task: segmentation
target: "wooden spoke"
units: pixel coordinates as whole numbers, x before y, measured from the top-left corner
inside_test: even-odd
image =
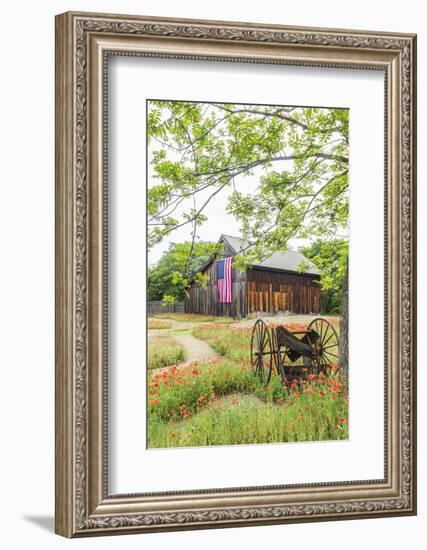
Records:
[[[267,385],[271,376],[273,357],[273,347],[270,332],[265,322],[260,319],[256,321],[256,322],[253,328],[251,340],[251,364],[254,369],[254,372],[262,385]]]

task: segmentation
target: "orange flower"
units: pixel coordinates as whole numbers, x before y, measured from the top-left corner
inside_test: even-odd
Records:
[[[325,396],[325,392],[321,391],[318,393],[322,396]]]
[[[182,405],[179,405],[179,408],[182,410],[186,409],[188,407],[184,404],[180,404]]]
[[[294,394],[293,392],[293,397],[296,398],[297,398],[301,395],[300,394],[299,392],[295,392]]]
[[[153,398],[150,402],[152,406],[155,406],[159,404],[160,403],[160,399],[158,397],[154,397],[156,398]]]

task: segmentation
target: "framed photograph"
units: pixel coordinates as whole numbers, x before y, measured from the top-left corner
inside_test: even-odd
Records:
[[[408,515],[416,514],[416,237],[415,226],[416,188],[416,36],[409,34],[325,29],[69,12],[56,17],[56,533],[70,537]]]

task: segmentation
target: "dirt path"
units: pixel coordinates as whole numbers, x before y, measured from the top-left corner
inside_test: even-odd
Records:
[[[185,347],[186,351],[186,361],[179,366],[185,366],[195,361],[201,362],[216,358],[218,355],[207,343],[194,337],[191,333],[174,333],[173,337]]]
[[[196,323],[187,323],[171,321],[171,327],[167,329],[148,329],[148,337],[165,336],[169,336],[178,341],[185,349],[185,361],[179,364],[180,367],[184,367],[189,365],[194,362],[202,362],[217,358],[218,355],[206,342],[196,338],[191,333],[192,328],[198,324]],[[163,367],[158,369],[151,369],[149,374],[157,374],[171,367]]]

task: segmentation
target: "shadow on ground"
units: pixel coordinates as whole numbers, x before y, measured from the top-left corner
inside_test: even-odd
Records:
[[[24,516],[23,519],[43,529],[53,533],[54,531],[54,517],[52,516],[45,516],[27,515],[29,516]]]

